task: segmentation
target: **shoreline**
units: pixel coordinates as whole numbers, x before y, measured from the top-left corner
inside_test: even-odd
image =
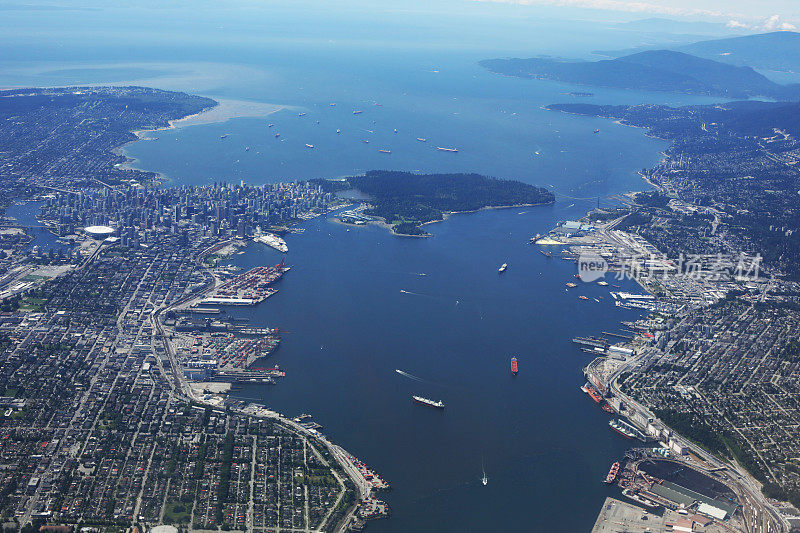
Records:
[[[633,411],[629,408],[615,414],[636,427],[642,426],[635,418],[636,413],[649,415],[676,436],[696,450],[694,454],[699,461],[708,465],[714,466],[714,462],[739,474],[740,479],[748,479],[743,485],[734,481],[724,483],[724,485],[735,492],[740,499],[743,514],[748,500],[746,495],[754,486],[759,496],[763,497],[762,484],[755,479],[746,467],[742,467],[737,459],[717,458],[703,446],[657,417],[643,402],[640,398],[635,398],[622,391],[619,379],[623,374],[636,367],[648,350],[643,350],[631,360],[625,360],[622,366],[613,373],[605,384],[605,388],[610,394],[626,404],[634,407]],[[637,126],[627,123],[622,119],[616,119],[559,110],[564,113],[610,120],[619,125],[647,130],[644,136],[668,142],[671,148],[675,142],[653,134],[650,129],[644,126]],[[666,193],[665,189],[652,181],[641,171],[637,172],[644,182],[660,193]],[[608,355],[602,355],[581,369],[584,379],[589,379],[588,369],[596,361],[601,359],[605,362],[610,359]],[[647,287],[635,276],[628,276],[646,293],[654,296],[654,292]],[[690,460],[679,464],[686,464],[690,469],[703,472],[704,467]],[[661,151],[662,157],[660,164],[668,159],[667,151]],[[641,310],[644,317],[651,315],[652,311]],[[775,510],[765,499],[766,509]],[[611,243],[604,231],[604,242]],[[631,197],[638,191],[633,191],[625,195]],[[743,491],[746,496],[739,496],[739,490]],[[588,217],[593,210],[589,210],[584,217]],[[619,221],[614,221],[612,229]],[[755,503],[752,507],[760,508]]]
[[[138,142],[149,140],[155,140],[159,139],[150,135],[157,132],[175,130],[186,127],[210,124],[221,124],[237,118],[263,118],[283,110],[292,109],[293,106],[241,100],[214,98],[209,97],[216,103],[196,113],[168,121],[168,125],[151,129],[142,129],[130,131],[136,138],[112,149],[111,152],[115,155],[124,157],[125,161],[116,165],[116,168],[123,170],[132,170],[155,173],[155,179],[161,184],[169,180],[169,176],[161,172],[145,170],[134,165],[140,160],[126,153],[126,147]]]
[[[517,208],[524,207],[534,207],[555,204],[556,200],[548,202],[504,205],[502,206],[487,206],[472,210],[458,211],[452,211],[442,212],[443,219],[439,220],[435,220],[424,222],[419,224],[420,228],[426,225],[444,222],[454,215],[463,214],[475,213],[488,210]],[[418,235],[398,233],[393,230],[393,226],[386,222],[383,217],[376,217],[376,219],[369,222],[365,225],[373,224],[389,230],[391,234],[400,237],[429,238],[435,235],[431,233],[422,234]],[[337,219],[338,222],[345,225],[358,227],[362,225],[344,223]]]

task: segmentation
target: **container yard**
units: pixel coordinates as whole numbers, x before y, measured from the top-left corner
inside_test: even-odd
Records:
[[[277,292],[278,290],[270,286],[291,269],[283,261],[277,265],[256,267],[231,279],[224,282],[213,290],[209,295],[200,302],[201,305],[254,305],[263,301]]]

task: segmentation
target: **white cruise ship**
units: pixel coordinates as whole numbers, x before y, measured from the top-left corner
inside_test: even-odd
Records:
[[[288,247],[286,243],[283,239],[276,235],[271,233],[262,233],[254,237],[254,241],[262,243],[267,245],[279,251],[284,253],[288,252]]]

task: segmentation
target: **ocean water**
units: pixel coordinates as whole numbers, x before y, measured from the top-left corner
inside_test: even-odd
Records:
[[[477,172],[544,186],[557,193],[555,205],[460,214],[429,227],[432,239],[398,238],[377,227],[349,228],[323,217],[304,223],[305,233],[288,236],[290,271],[278,285],[279,293],[254,308],[233,308],[229,314],[285,331],[281,347],[265,362],[284,366],[288,376],[275,386],[246,386],[236,393],[292,416],[310,412],[328,436],[377,470],[395,489],[386,495],[394,516],[368,526],[375,532],[545,531],[570,533],[590,530],[604,497],[615,493],[601,482],[609,467],[631,443],[607,429],[607,417],[579,388],[588,356],[571,346],[571,337],[620,330],[620,321],[636,318],[637,312],[615,308],[606,288],[585,284],[568,291],[575,264],[542,255],[527,239],[552,228],[558,221],[580,217],[593,206],[614,204],[613,195],[646,188],[636,172],[657,162],[666,144],[637,130],[600,120],[545,111],[542,105],[565,102],[702,104],[710,99],[667,94],[593,89],[495,76],[476,65],[484,57],[548,55],[591,57],[591,50],[631,47],[647,41],[647,34],[611,31],[603,21],[568,21],[563,10],[463,2],[436,2],[426,13],[418,4],[241,4],[223,9],[207,3],[165,8],[98,7],[93,2],[72,2],[63,10],[7,9],[0,39],[0,86],[131,83],[193,92],[212,97],[282,105],[285,109],[270,115],[162,131],[125,148],[137,167],[163,173],[171,185],[228,181],[253,183],[349,175],[376,168],[431,172]],[[278,251],[253,243],[231,261],[244,268],[281,261]],[[445,401],[444,412],[412,404],[413,393]],[[508,360],[519,358],[520,375],[511,377]],[[490,478],[487,487],[480,484],[482,461]],[[594,97],[570,97],[569,91],[591,91]],[[458,154],[436,151],[437,146],[458,148]],[[500,276],[496,269],[505,261],[509,270]]]

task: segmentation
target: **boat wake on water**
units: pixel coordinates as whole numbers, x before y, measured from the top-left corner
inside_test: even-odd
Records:
[[[414,375],[406,372],[399,369],[394,370],[399,374],[410,379],[420,382],[424,382],[425,380]]]

